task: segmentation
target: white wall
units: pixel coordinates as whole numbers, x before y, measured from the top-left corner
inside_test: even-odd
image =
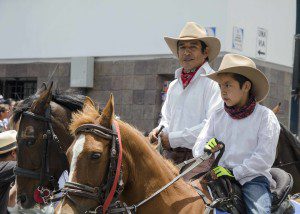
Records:
[[[293,38],[295,32],[296,0],[208,0],[189,0],[185,1],[175,0],[153,0],[149,1],[131,0],[122,1],[116,0],[0,0],[0,59],[54,58],[80,56],[113,56],[166,54],[170,53],[163,39],[164,35],[177,36],[186,21],[195,21],[203,26],[212,26],[217,27],[217,36],[221,41],[223,51],[231,51],[232,26],[239,26],[245,28],[245,48],[242,53],[253,58],[255,45],[254,38],[258,26],[266,28],[269,34],[267,61],[289,66],[292,66]]]
[[[226,45],[225,49],[232,52],[239,53],[255,58],[256,47],[257,27],[266,29],[268,34],[267,39],[267,54],[265,59],[266,61],[288,66],[293,66],[294,39],[296,24],[296,0],[228,0],[227,26],[226,29]],[[244,47],[242,52],[232,49],[232,34],[234,26],[244,28]]]

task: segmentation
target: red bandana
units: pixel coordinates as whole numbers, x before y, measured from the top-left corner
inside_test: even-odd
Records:
[[[254,110],[256,105],[256,102],[254,96],[250,95],[248,102],[244,106],[240,107],[235,106],[229,107],[224,103],[224,108],[227,113],[234,119],[241,119],[245,118],[251,114]]]
[[[181,78],[183,85],[184,90],[189,84],[192,79],[199,69],[205,62],[205,60],[203,64],[202,64],[193,71],[191,71],[187,73],[183,67],[181,74]]]

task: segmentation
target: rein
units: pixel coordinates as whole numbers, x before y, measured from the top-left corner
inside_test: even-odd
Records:
[[[212,156],[212,153],[206,153],[198,158],[194,158],[189,162],[190,166],[177,176],[173,180],[162,187],[150,196],[147,198],[136,204],[129,206],[119,201],[119,198],[123,190],[122,171],[121,167],[122,165],[122,142],[118,124],[115,120],[112,126],[112,130],[106,128],[100,125],[89,124],[85,124],[78,127],[75,132],[76,136],[79,132],[91,133],[111,141],[112,142],[111,155],[108,174],[105,179],[105,182],[98,187],[94,187],[74,182],[66,182],[64,188],[62,189],[63,197],[67,197],[73,203],[84,213],[92,213],[94,214],[99,213],[103,214],[110,213],[135,213],[139,207],[158,195],[204,161],[208,159]],[[70,193],[75,195],[92,199],[97,201],[101,204],[92,211],[88,210],[84,211],[83,210],[70,195]],[[198,190],[198,194],[208,203],[205,199],[206,198],[202,192]],[[112,173],[115,177],[111,176]]]
[[[63,159],[63,163],[67,163],[66,155],[64,153],[60,144],[59,140],[54,132],[53,127],[51,121],[51,110],[50,106],[46,109],[45,116],[41,116],[36,114],[32,112],[26,111],[22,113],[22,117],[30,117],[36,120],[42,121],[46,123],[46,130],[43,136],[44,144],[43,142],[42,161],[42,166],[39,172],[34,171],[29,169],[22,168],[18,166],[15,167],[14,172],[17,176],[21,176],[39,180],[39,184],[37,189],[35,190],[34,195],[36,202],[40,203],[44,203],[46,204],[51,201],[50,198],[51,197],[49,189],[42,187],[46,180],[48,180],[56,193],[55,194],[59,192],[59,188],[58,181],[54,176],[50,174],[49,165],[49,148],[53,143],[57,146],[62,159]],[[21,145],[23,139],[19,130],[17,138]],[[32,140],[36,141],[36,138],[32,138]],[[42,201],[39,201],[41,197]]]

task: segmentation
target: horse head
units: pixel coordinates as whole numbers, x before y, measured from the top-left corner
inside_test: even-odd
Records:
[[[122,121],[115,119],[114,114],[114,103],[112,95],[100,115],[90,98],[86,100],[82,111],[77,113],[73,114],[70,130],[75,136],[75,140],[69,148],[67,152],[67,156],[70,163],[70,172],[69,179],[66,183],[63,190],[63,199],[56,209],[56,213],[86,213],[91,212],[109,213],[117,204],[118,199],[120,205],[124,203],[132,207],[151,195],[160,188],[168,183],[178,175],[178,170],[169,162],[163,159],[151,146],[142,133]],[[154,208],[159,213],[172,213],[177,212],[188,213],[198,213],[204,211],[204,204],[192,187],[181,179],[146,203],[138,205],[138,210],[142,213],[152,213]],[[119,167],[121,158],[121,170]]]
[[[52,97],[52,83],[49,87],[43,85],[41,89],[34,95],[30,102],[28,100],[20,103],[19,105],[23,105],[27,102],[28,106],[25,110],[21,111],[19,123],[17,141],[18,147],[17,152],[18,156],[17,165],[15,172],[17,176],[17,199],[23,208],[31,208],[37,203],[44,204],[46,199],[48,199],[52,191],[58,188],[58,184],[57,181],[64,170],[68,169],[68,163],[64,151],[67,149],[65,143],[60,142],[57,138],[62,138],[63,140],[72,142],[72,137],[67,135],[67,115],[71,115],[71,112],[67,113],[61,106],[51,101]]]

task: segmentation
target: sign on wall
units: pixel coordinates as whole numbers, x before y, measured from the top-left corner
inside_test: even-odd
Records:
[[[216,35],[216,27],[205,27],[208,37],[209,36],[215,37]]]
[[[233,32],[232,49],[233,49],[241,51],[243,50],[243,46],[244,32],[243,28],[235,27],[233,27]]]
[[[258,58],[265,59],[267,54],[267,30],[263,28],[258,28],[257,31],[256,48],[256,57]]]

